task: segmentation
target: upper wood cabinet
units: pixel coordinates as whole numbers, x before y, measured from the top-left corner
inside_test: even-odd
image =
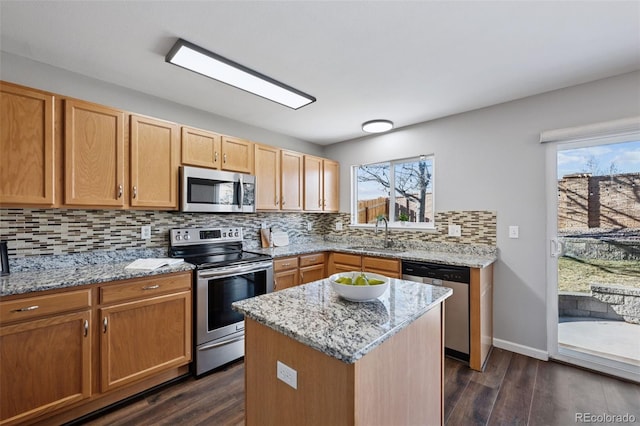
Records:
[[[337,212],[339,208],[339,164],[334,161],[313,156],[304,155],[304,160],[304,211],[326,211]]]
[[[49,206],[54,204],[55,159],[54,154],[54,97],[50,94],[5,83],[0,83],[0,153],[0,204],[24,204]]]
[[[281,150],[281,210],[298,211],[303,210],[303,155],[292,151]]]
[[[278,210],[301,211],[303,202],[303,155],[299,153],[256,144],[255,149],[255,165],[257,181],[257,210]]]
[[[123,111],[77,100],[65,100],[65,194],[64,201],[66,205],[85,206],[124,207],[126,197],[124,145],[124,137],[125,115]]]
[[[182,138],[181,142],[182,148],[182,155],[181,164],[186,165],[217,169],[221,167],[221,135],[212,132],[186,127],[182,127]]]
[[[339,163],[335,161],[324,159],[323,162],[323,207],[325,212],[338,212],[339,210],[340,191],[339,174]]]
[[[221,168],[224,170],[233,171],[252,174],[254,170],[254,147],[252,142],[228,136],[222,136],[221,144],[222,162]]]
[[[280,210],[280,176],[281,172],[280,161],[280,149],[269,146],[255,144],[255,159],[256,191],[256,210]]]
[[[177,124],[141,116],[131,115],[131,142],[130,156],[131,188],[130,205],[134,207],[149,208],[178,209],[178,174],[180,145],[179,128]]]

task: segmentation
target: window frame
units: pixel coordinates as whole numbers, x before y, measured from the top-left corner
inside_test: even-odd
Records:
[[[432,199],[432,209],[433,221],[429,222],[404,222],[398,221],[394,216],[393,221],[389,218],[388,229],[398,229],[416,231],[437,232],[436,226],[435,207],[435,175],[436,167],[435,154],[431,154],[419,155],[410,157],[390,160],[376,161],[368,163],[350,165],[351,182],[350,207],[350,227],[354,228],[371,229],[375,229],[375,224],[357,223],[358,213],[357,169],[362,166],[381,164],[385,164],[389,166],[390,173],[389,180],[391,186],[393,186],[395,179],[395,165],[413,161],[417,162],[423,159],[429,159],[431,162],[431,180],[430,180]],[[395,189],[390,197],[390,204],[395,202]],[[395,216],[394,210],[391,215]]]

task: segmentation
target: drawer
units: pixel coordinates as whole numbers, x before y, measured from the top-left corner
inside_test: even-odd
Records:
[[[345,253],[341,253],[335,252],[337,253],[333,253],[333,263],[336,264],[349,265],[354,266],[359,270],[362,264],[361,257],[360,255],[349,254]]]
[[[100,287],[100,304],[103,304],[144,297],[151,297],[157,294],[164,294],[170,292],[190,290],[192,282],[190,273],[166,276],[160,275],[147,278],[131,280],[121,284],[113,283],[106,285]]]
[[[49,315],[80,310],[91,306],[91,290],[87,289],[40,296],[27,297],[6,302],[0,302],[0,322],[4,323],[36,318]]]
[[[399,273],[401,266],[401,261],[398,259],[392,259],[375,257],[365,256],[363,258],[363,268],[365,271],[374,269],[380,271],[387,271],[395,273]]]
[[[298,257],[287,257],[285,258],[274,259],[273,264],[274,262],[274,272],[285,270],[298,268]]]
[[[299,258],[299,266],[302,267],[321,264],[325,261],[325,253],[315,253],[313,254],[301,255]]]

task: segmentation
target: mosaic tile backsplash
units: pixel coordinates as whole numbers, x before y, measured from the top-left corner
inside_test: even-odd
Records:
[[[156,248],[167,249],[169,244],[168,236],[170,228],[181,227],[211,227],[243,226],[245,235],[245,248],[260,247],[260,224],[288,232],[292,244],[322,239],[341,242],[364,240],[371,242],[382,238],[382,233],[374,234],[372,229],[349,228],[350,217],[348,213],[323,214],[313,213],[279,213],[225,214],[190,213],[158,211],[110,210],[17,209],[4,209],[0,210],[0,238],[8,241],[10,258],[21,258],[30,256],[71,254],[99,250],[116,250],[137,248]],[[487,211],[465,211],[461,212],[436,212],[437,233],[397,230],[390,230],[390,238],[406,247],[428,246],[428,243],[451,243],[496,246],[496,213]],[[451,222],[462,226],[462,237],[447,237],[447,226]],[[151,239],[144,240],[140,238],[140,228],[144,225],[150,225],[152,229]],[[336,222],[343,222],[343,231],[336,231]]]

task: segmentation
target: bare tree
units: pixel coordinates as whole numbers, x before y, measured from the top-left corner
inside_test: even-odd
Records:
[[[584,164],[583,168],[583,172],[589,173],[593,176],[600,176],[613,175],[621,172],[616,164],[615,160],[610,162],[608,169],[601,168],[598,160],[595,155],[591,155]]]
[[[426,200],[427,190],[431,181],[431,171],[426,160],[421,160],[416,162],[409,162],[396,165],[394,175],[394,191],[406,199],[408,204],[410,199],[414,201],[419,205],[419,217],[421,221],[425,219]],[[378,183],[390,196],[390,168],[388,164],[375,164],[371,165],[364,165],[359,167],[358,182],[373,182]]]

